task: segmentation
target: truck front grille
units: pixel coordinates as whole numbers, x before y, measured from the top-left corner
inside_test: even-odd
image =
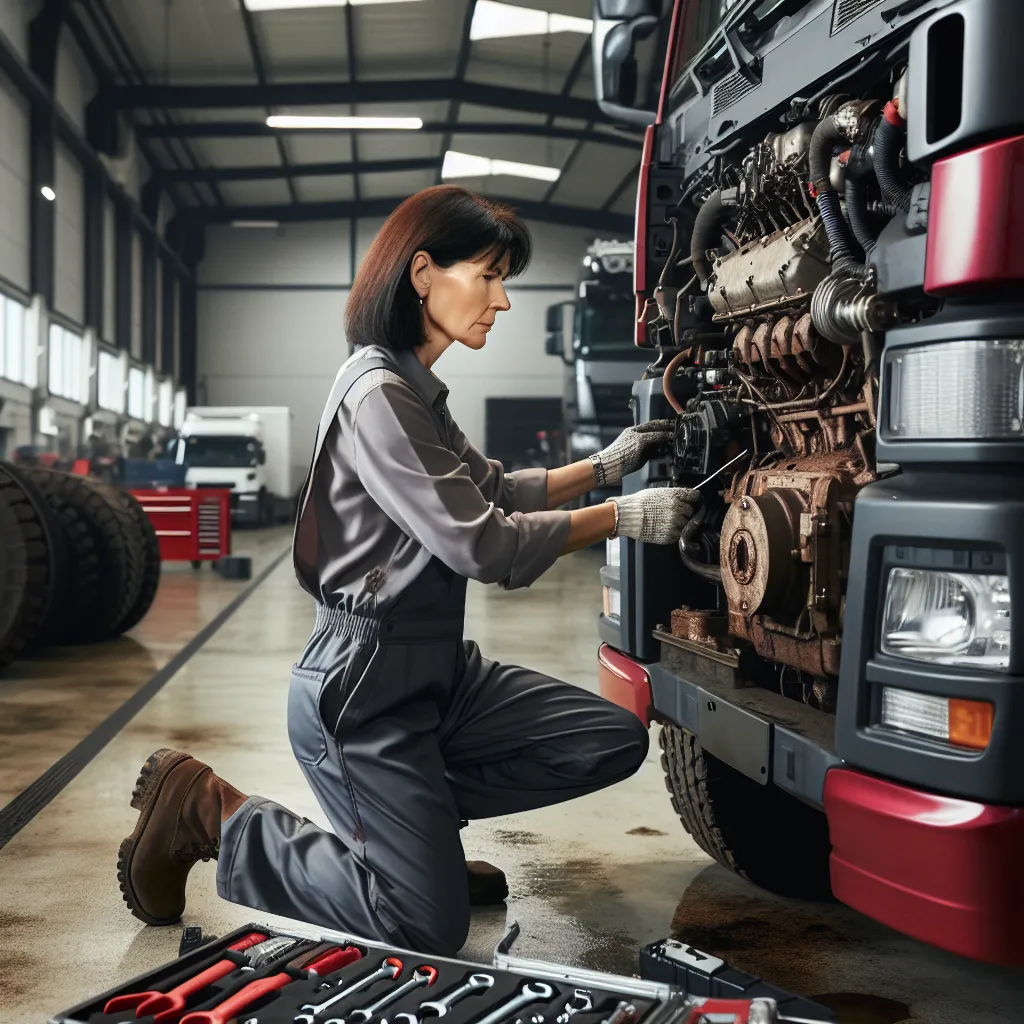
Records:
[[[854,21],[873,8],[881,4],[884,0],[836,0],[831,31],[832,36],[841,31]]]
[[[202,489],[210,489],[233,490],[236,485],[232,482],[201,482],[197,484],[197,488]]]

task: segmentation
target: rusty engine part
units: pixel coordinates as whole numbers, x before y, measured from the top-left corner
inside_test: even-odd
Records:
[[[789,665],[818,677],[838,675],[843,602],[848,564],[853,502],[859,488],[874,477],[863,442],[842,449],[778,463],[769,469],[752,470],[736,478],[726,500],[731,502],[721,530],[720,555],[723,588],[728,602],[729,634],[749,641],[758,654],[773,661]]]

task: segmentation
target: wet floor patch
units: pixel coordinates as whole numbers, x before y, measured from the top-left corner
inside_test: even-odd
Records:
[[[513,847],[521,847],[538,845],[543,839],[538,834],[530,831],[498,829],[492,833],[493,837],[503,845]]]
[[[645,826],[639,826],[625,832],[627,835],[640,836],[666,836],[665,832],[658,829]]]
[[[909,1006],[904,1003],[883,997],[859,993],[831,993],[811,996],[812,1000],[826,1006],[835,1013],[837,1024],[899,1024],[914,1020]]]

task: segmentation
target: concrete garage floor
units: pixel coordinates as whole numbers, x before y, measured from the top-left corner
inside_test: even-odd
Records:
[[[655,743],[642,772],[614,789],[561,807],[473,824],[463,834],[468,856],[488,858],[506,868],[512,892],[507,908],[477,912],[465,955],[486,962],[509,917],[524,928],[515,953],[630,974],[640,945],[672,933],[773,982],[832,1004],[845,1024],[895,1024],[906,1019],[941,1024],[971,1020],[1018,1022],[1024,1019],[1024,973],[987,967],[926,948],[837,905],[799,903],[769,896],[711,863],[687,837],[668,806]],[[158,745],[180,746],[204,760],[240,788],[273,797],[323,825],[323,818],[289,752],[283,706],[289,667],[304,643],[311,621],[311,603],[296,586],[287,558],[94,759],[0,851],[0,1024],[42,1023],[52,1013],[176,955],[181,928],[149,929],[128,915],[113,875],[117,845],[135,821],[127,802],[141,763]],[[247,586],[185,567],[168,567],[153,611],[131,637],[105,647],[57,652],[18,665],[0,684],[0,804],[22,790],[136,691]],[[467,629],[490,657],[521,662],[581,685],[594,686],[599,557],[588,551],[563,560],[530,591],[509,593],[472,585]],[[223,902],[215,894],[213,865],[199,865],[192,874],[186,921],[215,934],[264,916]],[[239,534],[236,548],[254,557],[254,577],[286,550],[287,533]]]

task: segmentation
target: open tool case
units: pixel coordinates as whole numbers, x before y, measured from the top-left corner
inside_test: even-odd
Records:
[[[771,1024],[775,1021],[832,1022],[828,1010],[775,989],[746,995],[743,980],[756,987],[758,981],[738,972],[723,972],[724,963],[669,940],[643,949],[640,960],[655,973],[650,980],[618,976],[514,957],[507,953],[519,930],[515,924],[499,945],[492,966],[418,954],[324,930],[295,926],[295,930],[251,925],[209,942],[169,963],[54,1016],[48,1024],[256,1024],[433,1024],[440,1014],[422,1005],[430,1001],[443,1001],[444,1024],[708,1024]],[[749,1004],[754,995],[770,997],[774,1003]],[[522,996],[528,985],[535,1000]],[[700,967],[702,958],[711,968],[710,973]]]

